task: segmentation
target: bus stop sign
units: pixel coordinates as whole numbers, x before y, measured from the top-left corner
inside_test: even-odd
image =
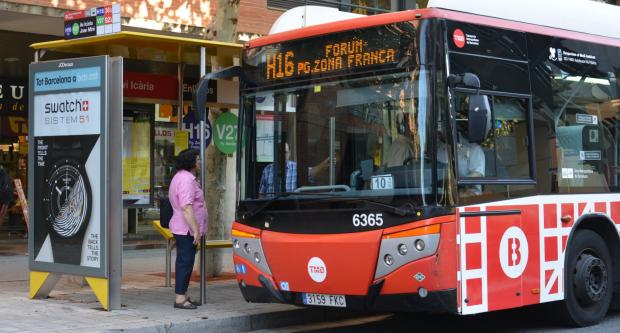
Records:
[[[229,112],[227,112],[222,114],[216,119],[214,129],[214,143],[221,152],[225,154],[231,154],[236,151],[237,135],[237,116]]]

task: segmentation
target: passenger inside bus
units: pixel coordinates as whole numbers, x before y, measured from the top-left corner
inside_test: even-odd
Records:
[[[288,142],[285,145],[285,192],[294,192],[297,188],[297,163],[291,160],[290,148]],[[263,170],[259,185],[259,197],[262,198],[272,194],[276,192],[274,186],[274,164],[270,162]],[[330,164],[330,157],[327,157],[317,165],[312,167],[308,167],[308,181],[313,184],[315,179],[328,172]],[[338,157],[335,157],[334,163],[338,163]]]

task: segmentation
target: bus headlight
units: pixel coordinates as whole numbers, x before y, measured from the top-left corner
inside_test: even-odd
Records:
[[[422,251],[425,249],[425,242],[421,239],[417,239],[415,242],[415,246],[416,250],[421,252]]]
[[[377,259],[375,274],[375,279],[378,279],[391,273],[409,263],[433,255],[438,250],[441,233],[441,224],[433,224],[385,234],[382,237],[379,252]]]
[[[400,255],[405,256],[407,254],[408,250],[407,246],[404,244],[400,244],[398,247],[398,251]]]
[[[268,264],[268,260],[263,249],[261,242],[259,231],[252,232],[244,231],[233,228],[231,234],[234,255],[242,259],[246,260],[249,265],[253,265],[258,271],[271,275],[271,271]]]

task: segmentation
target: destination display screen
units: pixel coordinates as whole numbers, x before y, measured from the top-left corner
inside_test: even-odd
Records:
[[[244,60],[244,65],[248,79],[258,84],[274,83],[314,76],[332,75],[337,73],[360,72],[385,67],[390,68],[409,66],[414,63],[413,59],[415,28],[411,23],[406,22],[385,26],[381,26],[298,40],[251,49],[246,52]]]

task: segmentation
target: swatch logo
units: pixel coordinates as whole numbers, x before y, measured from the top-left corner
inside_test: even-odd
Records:
[[[77,99],[69,100],[65,99],[64,101],[56,102],[49,102],[44,104],[44,109],[46,114],[53,113],[51,114],[58,113],[89,112],[89,102],[87,99],[83,99],[75,98]]]

